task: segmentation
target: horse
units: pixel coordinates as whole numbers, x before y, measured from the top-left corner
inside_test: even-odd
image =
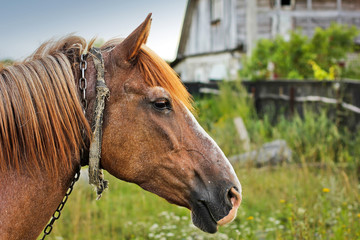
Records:
[[[102,114],[101,136],[102,142],[100,151],[101,159],[99,166],[110,174],[121,180],[137,184],[142,188],[164,198],[169,202],[190,209],[193,224],[205,232],[215,233],[219,226],[229,223],[234,219],[242,199],[242,188],[233,168],[224,154],[215,142],[203,129],[195,119],[191,97],[177,75],[168,64],[148,48],[145,44],[149,34],[151,22],[151,13],[130,35],[124,39],[111,40],[104,44],[99,50],[103,57],[104,79],[109,91]],[[29,57],[23,61],[0,69],[0,235],[0,239],[36,239],[39,235],[62,200],[81,165],[89,164],[89,145],[93,136],[92,130],[97,99],[96,83],[99,74],[96,69],[95,56],[90,54],[94,40],[87,43],[82,37],[70,35],[58,40],[45,42]]]

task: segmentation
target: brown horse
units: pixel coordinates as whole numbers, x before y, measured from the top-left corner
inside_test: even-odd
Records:
[[[105,65],[105,81],[109,88],[110,95],[106,102],[104,114],[101,161],[101,167],[119,179],[138,184],[144,189],[154,193],[170,202],[191,209],[193,223],[205,232],[216,233],[218,226],[233,221],[241,201],[241,186],[232,167],[223,153],[217,145],[199,125],[192,114],[191,98],[173,70],[160,58],[144,46],[149,33],[151,19],[149,15],[143,23],[123,41],[110,41],[101,48]],[[88,55],[86,76],[88,83],[86,93],[87,107],[84,115],[77,81],[81,76],[79,68],[80,55],[86,50],[86,41],[80,37],[70,36],[56,42],[45,43],[30,57],[23,62],[1,69],[0,76],[0,239],[36,239],[61,201],[80,164],[79,148],[88,147],[89,140],[82,135],[91,136],[90,129],[96,94],[95,88],[96,72],[92,55]]]

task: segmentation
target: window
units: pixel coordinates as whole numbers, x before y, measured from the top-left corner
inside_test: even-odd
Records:
[[[218,24],[220,22],[223,17],[223,0],[211,0],[211,24]]]
[[[270,0],[270,5],[272,8],[276,8],[277,4],[279,4],[281,8],[286,8],[286,9],[295,5],[295,0]],[[299,2],[303,2],[305,1],[305,5],[306,4],[306,0],[300,0],[302,1]]]
[[[291,0],[281,0],[281,6],[290,6],[291,4]]]

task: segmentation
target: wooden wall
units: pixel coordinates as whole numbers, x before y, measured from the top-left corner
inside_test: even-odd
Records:
[[[237,0],[236,3],[236,21],[237,21],[236,25],[237,37],[237,41],[239,45],[244,45],[244,44],[246,41],[246,0]]]
[[[257,112],[260,116],[266,113],[275,120],[281,115],[291,116],[296,112],[303,117],[306,105],[306,110],[311,110],[321,112],[322,109],[326,109],[332,118],[340,121],[340,123],[347,126],[351,129],[359,129],[360,125],[360,113],[344,108],[341,103],[349,104],[358,109],[360,108],[360,95],[358,94],[360,90],[360,81],[347,80],[343,80],[339,82],[333,81],[276,80],[277,81],[243,81],[242,83],[249,93],[253,98]],[[190,93],[196,96],[217,93],[219,88],[219,82],[203,83],[194,82],[190,83],[184,83]],[[326,103],[322,101],[298,101],[298,99],[310,96],[324,97],[328,99],[341,100],[337,103]]]
[[[236,0],[223,0],[223,14],[221,19],[216,22],[212,22],[211,17],[211,0],[197,0],[196,2],[195,9],[192,14],[191,18],[190,30],[186,45],[184,54],[185,56],[192,55],[214,52],[222,51],[235,48],[237,43],[236,30],[236,25],[235,6]]]
[[[343,24],[354,25],[360,29],[360,0],[292,0],[292,7],[282,8],[276,8],[276,4],[277,0],[257,0],[257,39],[266,38],[272,38],[280,32],[282,34],[289,31],[281,28],[285,27],[283,20],[284,16],[288,16],[289,21],[285,18],[286,22],[291,21],[289,30],[300,28],[303,28],[303,33],[308,35],[310,37],[312,36],[316,27],[326,28],[329,27],[332,22],[337,22]],[[242,9],[246,9],[246,0],[238,0],[238,7],[237,11],[238,17],[238,36],[239,44],[245,43],[246,35],[244,24],[239,22],[247,19],[246,12]],[[360,34],[356,41],[360,45]]]

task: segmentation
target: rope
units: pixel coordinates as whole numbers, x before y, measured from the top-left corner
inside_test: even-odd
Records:
[[[108,181],[104,180],[104,176],[101,168],[100,167],[101,150],[102,140],[102,133],[103,113],[105,105],[105,100],[109,95],[109,90],[105,83],[104,74],[104,61],[101,52],[98,48],[91,48],[90,53],[93,57],[94,64],[97,71],[97,75],[96,90],[97,93],[96,98],[95,109],[92,124],[92,138],[90,143],[89,156],[89,183],[96,187],[96,191],[98,196],[97,199],[100,199],[102,193],[108,186]]]

